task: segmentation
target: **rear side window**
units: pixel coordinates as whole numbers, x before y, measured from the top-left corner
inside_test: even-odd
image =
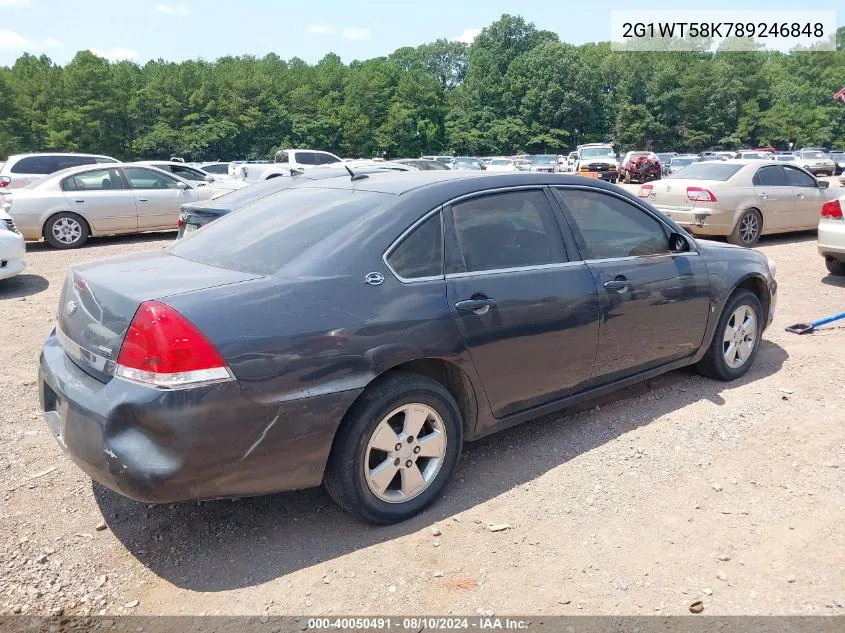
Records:
[[[99,169],[88,171],[70,176],[61,181],[62,189],[66,191],[94,191],[117,190],[128,189],[119,170],[115,168],[109,169]]]
[[[278,151],[275,157],[275,163],[289,163],[289,158],[288,153],[284,151]]]
[[[206,173],[222,175],[228,175],[229,165],[226,163],[218,163],[220,164],[208,165],[202,168]]]
[[[440,213],[436,213],[406,236],[390,253],[387,257],[387,262],[396,274],[404,279],[415,279],[442,275],[443,245]]]
[[[319,165],[332,164],[336,163],[340,161],[331,155],[326,153],[315,153],[316,164]]]
[[[788,186],[787,180],[780,166],[766,166],[758,170],[753,179],[753,186]]]
[[[478,197],[452,206],[452,222],[460,257],[450,256],[450,269],[456,261],[458,269],[449,272],[468,272],[525,267],[557,263],[567,261],[562,236],[551,206],[542,190],[500,193]]]
[[[704,180],[727,181],[744,167],[743,165],[727,164],[723,164],[715,162],[706,162],[702,163],[695,163],[688,166],[681,171],[668,177],[668,179],[693,179]]]
[[[16,174],[28,174],[47,175],[59,170],[55,157],[51,156],[30,156],[22,159],[13,164],[10,171]]]
[[[663,254],[669,252],[669,242],[667,234],[660,222],[636,206],[615,196],[595,191],[580,190],[574,189],[563,191],[556,189],[555,194],[563,203],[568,210],[580,233],[580,248],[587,250],[584,254],[585,259],[602,259]]]
[[[272,274],[310,252],[319,253],[323,242],[338,233],[347,232],[350,225],[371,210],[394,198],[382,193],[341,189],[293,188],[263,199],[235,213],[226,215],[171,247],[170,252],[179,257],[219,267],[255,274]]]

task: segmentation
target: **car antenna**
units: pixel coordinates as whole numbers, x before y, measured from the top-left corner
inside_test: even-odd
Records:
[[[348,165],[344,165],[345,169],[347,170],[350,175],[352,182],[365,179],[369,177],[367,174],[355,174],[352,169]]]

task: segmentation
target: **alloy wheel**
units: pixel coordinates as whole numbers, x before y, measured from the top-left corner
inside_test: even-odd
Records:
[[[735,369],[742,367],[750,357],[756,344],[757,328],[757,318],[753,309],[747,305],[741,305],[732,314],[726,325],[723,337],[723,351],[725,362],[730,368]]]
[[[384,417],[375,428],[367,445],[364,462],[364,477],[371,492],[380,500],[390,503],[402,503],[417,497],[429,487],[439,472],[446,456],[447,436],[442,418],[432,407],[418,403],[410,403],[397,408]]]
[[[757,216],[753,213],[748,213],[741,219],[740,226],[740,236],[744,243],[751,243],[755,241],[759,232],[759,224]]]
[[[73,244],[79,240],[82,236],[82,226],[77,220],[67,217],[62,217],[53,223],[51,230],[53,237],[60,242],[68,245]]]

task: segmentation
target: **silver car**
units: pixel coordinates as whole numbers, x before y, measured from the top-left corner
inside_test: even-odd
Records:
[[[797,154],[799,164],[806,170],[816,175],[823,174],[833,176],[836,170],[836,164],[828,155],[821,151],[811,150],[803,150]]]
[[[55,173],[39,184],[0,197],[0,209],[10,214],[21,234],[28,240],[44,239],[53,247],[67,249],[80,247],[92,236],[176,229],[181,204],[212,198],[214,191],[209,187],[197,187],[183,179],[153,167],[126,164],[82,166]]]
[[[724,236],[732,243],[748,247],[757,243],[761,235],[794,231],[816,229],[822,205],[836,197],[826,181],[819,181],[810,174],[798,167],[771,160],[752,159],[694,163],[663,180],[643,185],[638,194],[693,234],[707,236]]]

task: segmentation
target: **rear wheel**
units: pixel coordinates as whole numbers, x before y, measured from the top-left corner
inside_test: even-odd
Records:
[[[759,240],[762,233],[763,222],[760,213],[755,209],[748,209],[742,213],[731,235],[727,238],[730,243],[741,246],[750,247],[756,244]]]
[[[845,276],[845,263],[835,258],[831,257],[827,257],[825,261],[827,269],[831,274],[839,276]]]
[[[64,249],[78,248],[85,244],[89,235],[89,227],[85,219],[76,214],[68,212],[62,212],[51,217],[44,226],[43,234],[46,241],[55,248]]]
[[[324,483],[326,490],[341,508],[365,520],[380,524],[396,523],[412,517],[436,500],[453,473],[462,447],[463,433],[460,413],[453,397],[441,384],[424,376],[408,372],[396,372],[362,395],[347,415],[338,432],[326,472]]]
[[[707,352],[696,367],[699,373],[714,379],[726,381],[734,380],[742,376],[748,371],[757,355],[764,325],[764,316],[762,306],[757,296],[745,289],[736,291],[726,303]]]

